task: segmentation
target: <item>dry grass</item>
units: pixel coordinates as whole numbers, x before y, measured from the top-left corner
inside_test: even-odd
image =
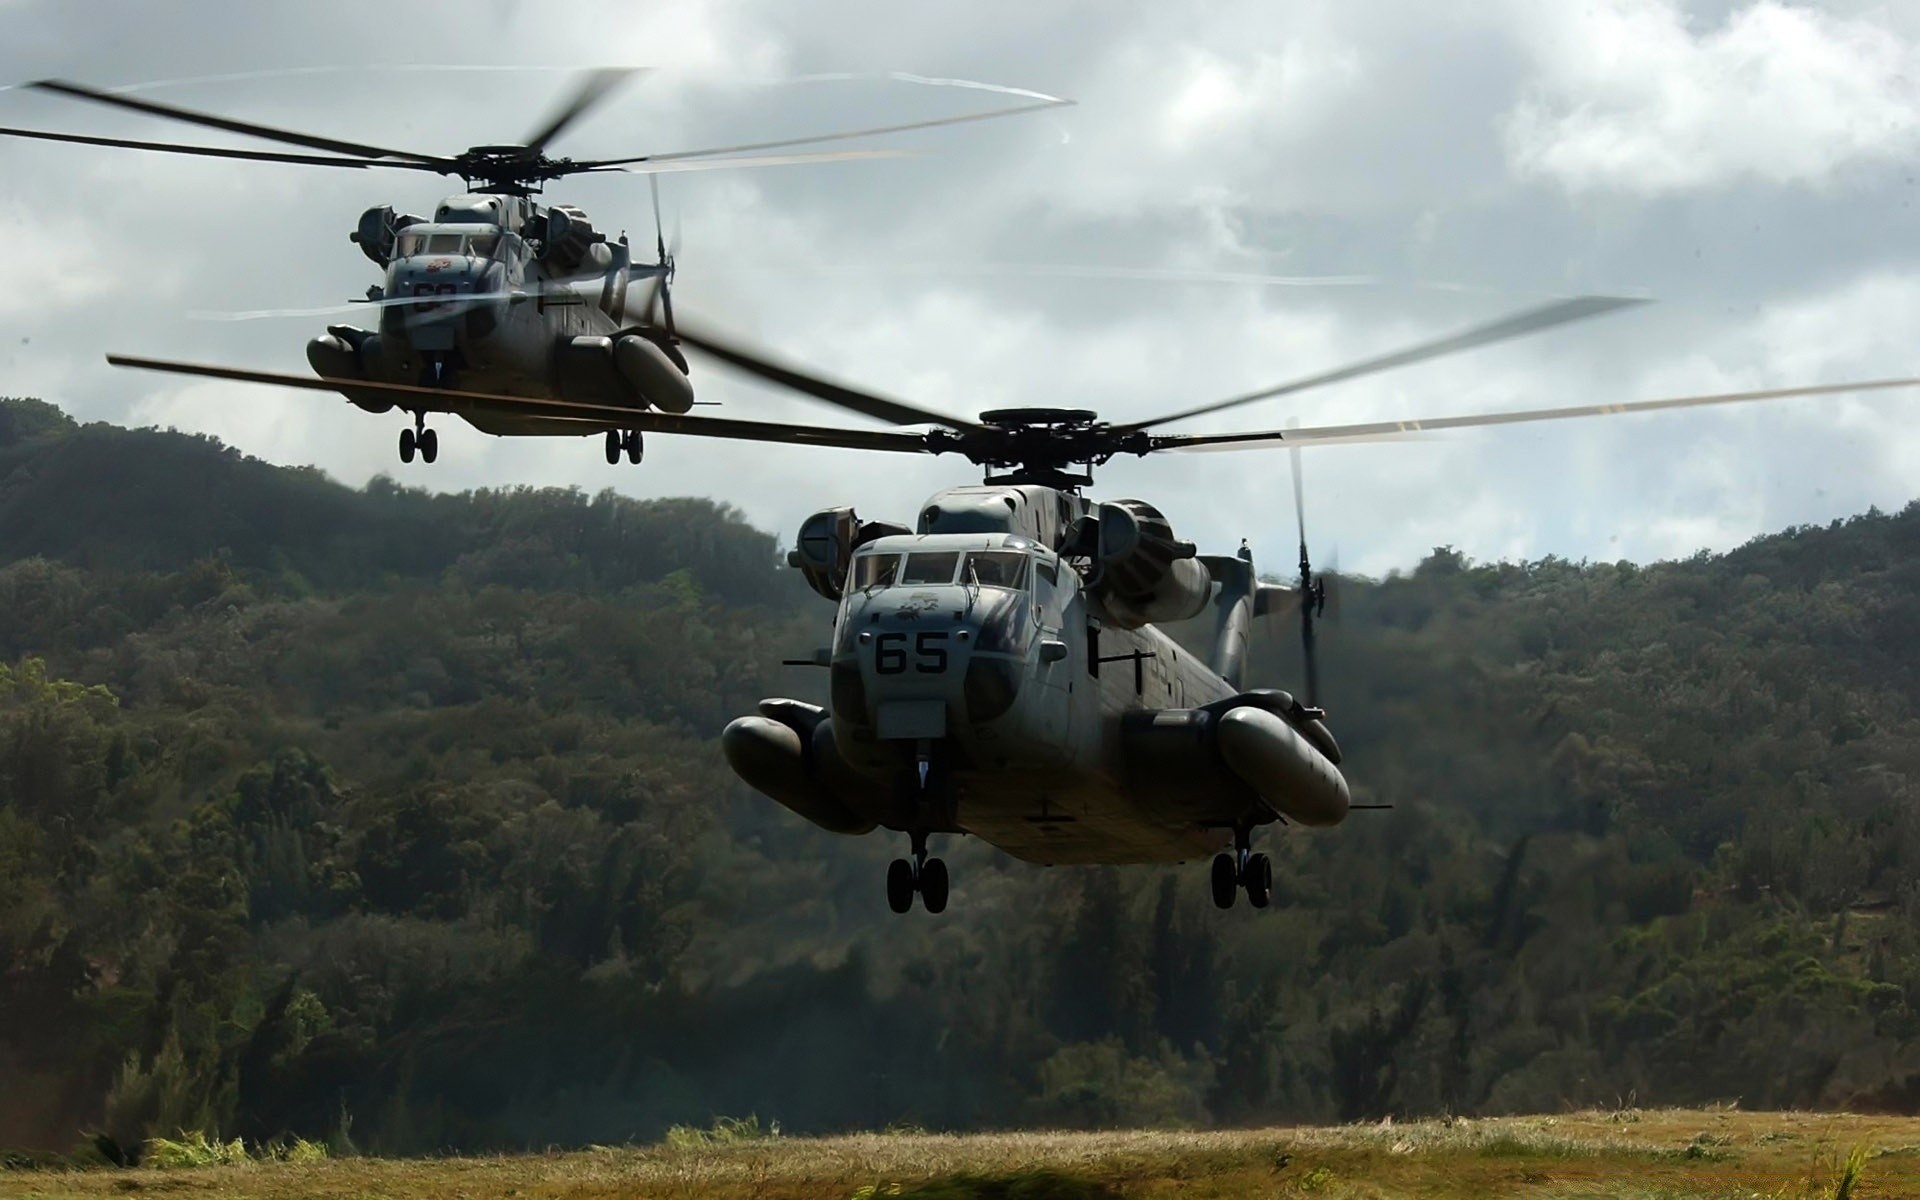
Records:
[[[205,1168],[0,1172],[0,1197],[124,1196],[157,1192],[172,1196],[365,1198],[415,1196],[549,1198],[639,1197],[798,1200],[952,1200],[975,1196],[1019,1200],[1111,1200],[1118,1197],[1300,1197],[1446,1200],[1489,1197],[1744,1200],[1920,1198],[1920,1120],[1861,1116],[1626,1109],[1551,1117],[1215,1132],[1023,1133],[978,1135],[874,1134],[594,1149],[565,1153],[425,1160],[343,1159],[313,1163],[257,1162]]]

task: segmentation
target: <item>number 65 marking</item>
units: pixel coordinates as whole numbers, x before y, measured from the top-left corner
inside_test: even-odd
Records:
[[[948,654],[945,644],[948,635],[946,631],[928,630],[918,632],[913,638],[912,657],[918,660],[914,665],[916,672],[926,674],[937,674],[945,671],[948,664]],[[904,630],[879,634],[875,644],[875,670],[877,674],[888,675],[906,673],[909,664],[908,635]]]

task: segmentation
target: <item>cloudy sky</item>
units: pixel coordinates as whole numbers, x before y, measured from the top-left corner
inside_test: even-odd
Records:
[[[1519,342],[1182,425],[1193,430],[1434,415],[1920,374],[1920,4],[1590,1],[1082,3],[673,2],[260,4],[256,0],[0,0],[0,83],[55,75],[104,86],[155,83],[154,99],[432,152],[522,137],[579,66],[655,67],[557,147],[578,157],[647,152],[972,111],[1005,98],[890,75],[982,81],[1074,98],[1075,108],[892,138],[900,159],[666,176],[668,217],[682,228],[678,301],[710,323],[849,381],[962,415],[1009,404],[1064,404],[1134,418],[1280,382],[1572,293],[1650,295],[1656,303]],[[865,516],[907,519],[930,490],[978,478],[965,462],[651,438],[646,464],[608,468],[596,440],[494,440],[443,420],[440,462],[402,468],[393,450],[399,424],[314,395],[123,374],[101,363],[107,349],[297,371],[323,318],[220,322],[199,313],[325,305],[353,298],[378,277],[345,236],[370,204],[423,212],[451,188],[432,176],[221,163],[79,147],[0,143],[0,228],[9,264],[0,298],[0,393],[42,395],[82,418],[208,431],[273,462],[314,463],[355,485],[381,472],[434,489],[525,483],[720,497],[786,537],[813,508],[854,502]],[[1479,558],[1663,559],[1911,499],[1920,473],[1920,393],[1822,399],[1445,435],[1405,445],[1324,447],[1306,455],[1315,540],[1345,568],[1382,574],[1445,542]],[[1270,570],[1291,560],[1291,506],[1284,453],[1116,461],[1101,472],[1101,494],[1150,496],[1207,549],[1250,537]],[[15,89],[0,91],[0,124],[191,141],[197,132]],[[696,363],[699,394],[735,416],[856,422]],[[548,198],[585,207],[602,228],[649,229],[645,181],[636,176],[572,180]]]

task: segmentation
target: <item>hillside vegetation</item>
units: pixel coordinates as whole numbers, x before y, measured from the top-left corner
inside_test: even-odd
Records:
[[[1384,582],[1348,581],[1325,639],[1328,702],[1360,799],[1395,804],[1327,832],[1266,831],[1277,865],[1274,909],[1215,911],[1201,867],[1041,870],[972,843],[947,846],[955,898],[944,916],[888,914],[880,885],[892,838],[835,839],[742,788],[720,760],[717,732],[764,694],[816,695],[822,674],[778,665],[825,642],[831,611],[778,566],[776,541],[716,504],[523,489],[436,496],[381,481],[357,491],[181,434],[77,425],[39,402],[7,401],[0,416],[0,1145],[130,1159],[148,1137],[179,1133],[398,1154],[624,1142],[747,1112],[797,1133],[880,1128],[1185,1127],[1537,1112],[1623,1103],[1920,1111],[1920,721],[1920,508],[1763,538],[1733,553],[1664,564],[1473,564],[1446,550]],[[1253,678],[1282,687],[1299,676],[1288,626],[1263,640]]]

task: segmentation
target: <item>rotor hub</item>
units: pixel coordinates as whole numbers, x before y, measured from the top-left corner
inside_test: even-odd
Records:
[[[1116,428],[1100,420],[1093,410],[1056,408],[1012,408],[984,411],[978,418],[984,428],[955,434],[934,434],[936,449],[955,451],[988,469],[987,483],[1034,483],[1073,491],[1092,483],[1091,469],[1121,452],[1145,453],[1148,447],[1144,435]]]
[[[544,182],[570,174],[573,160],[551,158],[524,145],[502,144],[471,147],[453,160],[454,168],[473,190],[525,195],[537,191]]]

